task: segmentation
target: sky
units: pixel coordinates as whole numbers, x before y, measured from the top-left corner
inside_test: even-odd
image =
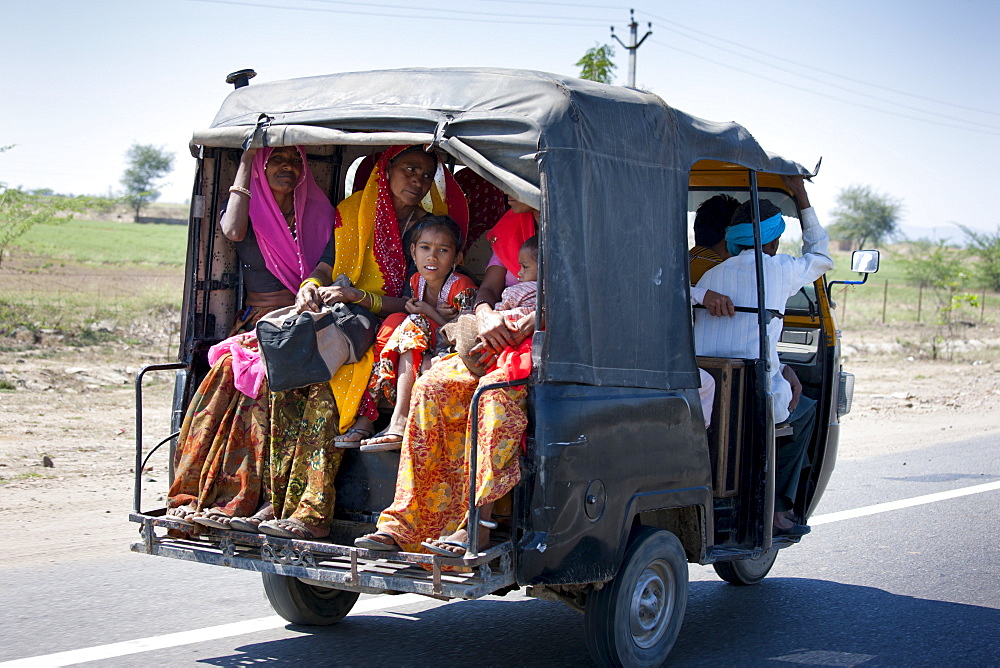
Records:
[[[260,82],[339,72],[408,67],[491,66],[578,75],[577,60],[592,46],[611,42],[616,48],[616,84],[626,83],[628,52],[610,38],[610,26],[628,44],[629,9],[634,7],[640,38],[652,23],[652,34],[638,50],[636,84],[689,114],[716,121],[737,121],[767,149],[812,168],[822,156],[822,168],[808,191],[822,223],[828,223],[840,190],[853,184],[866,185],[903,203],[902,226],[910,237],[962,239],[957,224],[988,233],[1000,230],[1000,217],[992,200],[1000,182],[1000,39],[1000,3],[993,0],[902,0],[815,2],[780,0],[691,2],[587,0],[426,0],[418,4],[392,0],[35,0],[31,2],[0,0],[4,36],[0,43],[0,146],[14,145],[0,156],[0,181],[12,187],[49,188],[62,193],[103,195],[119,189],[127,150],[132,143],[154,144],[176,155],[174,171],[162,181],[160,202],[185,202],[190,197],[195,165],[187,146],[193,132],[208,127],[231,86],[223,81],[229,72],[253,67]]]

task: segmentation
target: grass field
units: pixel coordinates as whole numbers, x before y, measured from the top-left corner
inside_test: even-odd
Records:
[[[0,334],[9,336],[20,329],[65,336],[68,342],[87,343],[121,335],[116,330],[152,320],[169,320],[174,327],[182,296],[187,227],[182,225],[137,224],[102,221],[73,220],[57,225],[36,226],[19,239],[0,267]]]
[[[81,344],[108,335],[107,330],[130,326],[136,322],[177,322],[174,314],[181,304],[187,229],[184,225],[138,224],[109,221],[74,220],[57,225],[35,227],[22,237],[0,267],[0,337],[19,329],[54,330]],[[880,269],[863,286],[833,286],[838,322],[845,332],[860,333],[870,329],[893,329],[899,341],[927,341],[947,333],[939,324],[939,307],[948,301],[948,294],[907,284],[899,250],[891,247],[882,251]],[[961,329],[972,325],[990,327],[1000,321],[1000,294],[971,288],[979,303],[976,307],[962,306],[951,315]],[[835,268],[830,278],[856,280],[859,276],[850,272],[850,253],[834,251]],[[954,328],[948,336],[958,336]]]
[[[13,254],[20,253],[57,260],[104,265],[162,265],[183,267],[185,258],[187,227],[182,225],[124,223],[111,221],[70,220],[59,224],[35,226],[15,242],[17,248]]]

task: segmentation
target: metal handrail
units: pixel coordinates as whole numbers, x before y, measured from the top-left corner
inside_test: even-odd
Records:
[[[137,372],[135,381],[136,401],[136,445],[134,493],[133,506],[135,513],[140,512],[141,496],[141,477],[145,462],[142,456],[142,419],[143,415],[142,404],[142,381],[146,373],[153,371],[188,369],[190,365],[186,363],[178,362],[174,363],[147,365]],[[150,454],[167,441],[177,435],[174,434],[157,445]]]

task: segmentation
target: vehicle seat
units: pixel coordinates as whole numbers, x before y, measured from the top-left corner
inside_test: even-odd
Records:
[[[738,475],[743,435],[743,414],[738,408],[746,403],[746,392],[745,363],[743,359],[712,357],[697,357],[697,365],[714,377],[716,388],[711,423],[707,431],[708,445],[713,475],[713,496],[718,497],[732,497],[738,493],[739,482]]]

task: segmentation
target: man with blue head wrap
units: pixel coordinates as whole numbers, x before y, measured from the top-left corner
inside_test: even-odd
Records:
[[[787,299],[832,269],[833,264],[828,251],[828,237],[810,204],[802,176],[782,177],[784,184],[799,205],[803,244],[801,258],[777,253],[780,237],[786,226],[779,207],[767,199],[759,200],[765,308],[784,314]],[[790,421],[795,435],[779,444],[776,472],[774,535],[802,535],[809,528],[795,524],[787,517],[793,508],[801,472],[808,462],[807,452],[816,416],[815,401],[801,393],[801,385],[791,368],[779,363],[777,345],[782,329],[782,320],[774,317],[768,324],[770,387],[774,400],[774,419],[776,423]],[[737,209],[725,236],[727,248],[732,256],[706,272],[696,286],[728,295],[736,306],[757,308],[756,270],[751,201],[746,201]],[[751,359],[760,355],[759,332],[756,314],[739,312],[733,317],[715,317],[702,309],[695,313],[695,346],[697,355]]]

